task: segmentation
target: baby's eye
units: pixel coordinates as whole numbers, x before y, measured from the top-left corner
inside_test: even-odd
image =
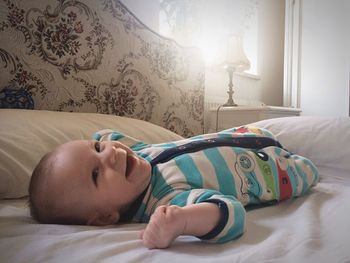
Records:
[[[94,147],[96,151],[96,152],[100,152],[101,148],[100,142],[96,141],[98,142],[95,142]]]
[[[92,172],[92,179],[95,186],[97,187],[98,172],[98,169],[94,169]]]

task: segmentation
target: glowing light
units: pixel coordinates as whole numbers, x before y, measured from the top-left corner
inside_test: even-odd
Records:
[[[195,46],[198,46],[204,58],[207,65],[215,64],[218,60],[219,59],[220,47],[219,42],[217,39],[208,37],[203,37],[196,39],[194,42]]]

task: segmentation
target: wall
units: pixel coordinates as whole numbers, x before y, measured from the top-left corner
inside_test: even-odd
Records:
[[[146,0],[148,1],[142,0],[121,0],[121,2],[125,4],[131,12],[135,14],[138,19],[139,19],[146,25],[154,31],[157,32],[159,31],[159,0]]]
[[[235,89],[234,100],[240,104],[251,104],[255,105],[262,102],[268,105],[280,106],[283,105],[283,83],[284,25],[284,15],[285,3],[281,0],[257,0],[259,12],[258,21],[259,21],[258,36],[259,41],[258,46],[258,76],[249,77],[235,75],[234,80]],[[206,71],[206,101],[213,102],[222,103],[227,102],[228,76],[224,69],[215,69],[208,67]],[[158,31],[158,26],[159,0],[147,0],[147,6],[143,0],[121,0],[131,11],[147,25],[153,29]]]
[[[258,19],[259,23],[258,32],[258,76],[234,76],[234,91],[235,89],[234,100],[239,104],[256,104],[262,102],[268,105],[283,106],[283,70],[284,48],[284,13],[285,5],[284,1],[278,0],[265,0],[263,1],[258,1]],[[228,77],[226,72],[215,70],[208,68],[206,74],[206,96],[207,100],[225,102],[227,99],[227,93]]]
[[[265,104],[277,106],[283,106],[283,72],[284,50],[284,38],[285,2],[280,0],[265,0],[261,2],[259,37],[261,41],[259,44],[260,49],[259,51],[260,57],[258,65],[258,71],[261,72],[261,83],[260,83],[262,91],[261,95],[261,99]]]
[[[350,68],[349,64],[350,50],[349,30],[350,26],[350,1],[346,0],[302,0],[302,6],[301,49],[300,72],[300,105],[304,115],[349,116],[349,81]]]

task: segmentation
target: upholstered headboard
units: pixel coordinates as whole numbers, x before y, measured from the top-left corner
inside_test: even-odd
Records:
[[[164,127],[184,136],[189,136],[201,133],[203,129],[204,87],[204,64],[197,49],[182,47],[172,40],[164,38],[153,32],[141,22],[118,0],[79,0],[27,0],[23,1],[3,0],[0,4],[0,54],[1,58],[0,89],[0,108],[42,109],[64,111],[106,113],[146,120]]]

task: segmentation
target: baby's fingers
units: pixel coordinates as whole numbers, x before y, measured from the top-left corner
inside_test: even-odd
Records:
[[[158,238],[157,234],[153,231],[151,231],[145,230],[142,239],[143,243],[146,247],[150,249],[158,247],[157,246]]]

